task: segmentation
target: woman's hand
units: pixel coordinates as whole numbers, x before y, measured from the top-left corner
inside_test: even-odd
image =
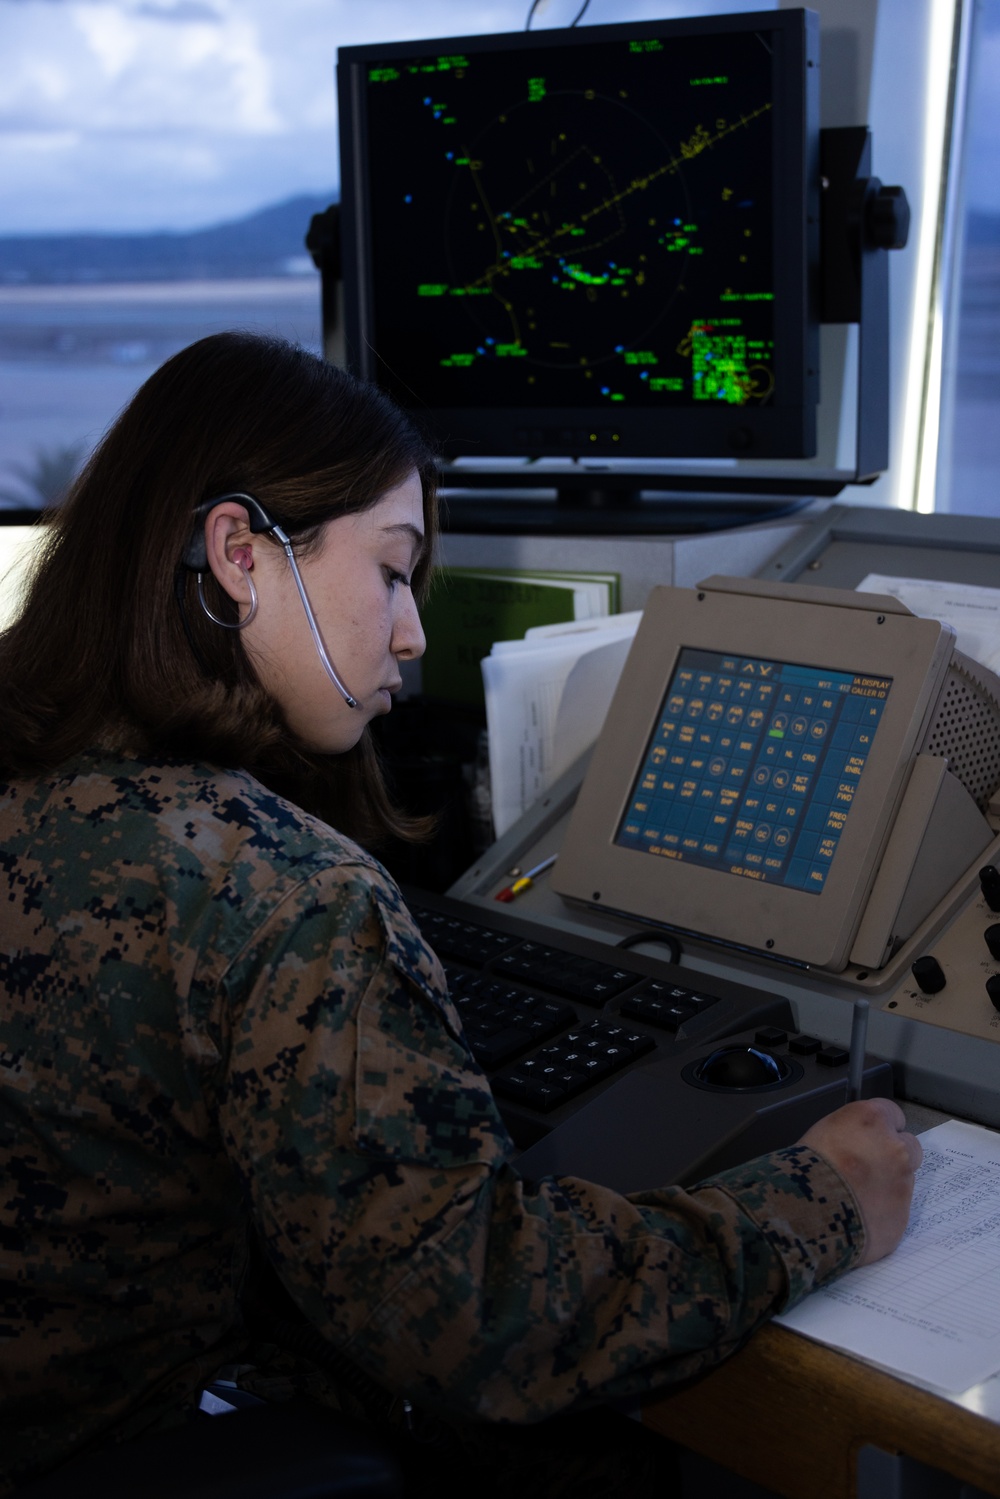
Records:
[[[923,1150],[916,1138],[905,1129],[905,1118],[898,1104],[882,1097],[847,1104],[813,1125],[799,1141],[820,1153],[844,1177],[854,1194],[860,1208],[866,1233],[866,1246],[860,1264],[874,1262],[891,1252],[897,1245],[907,1225],[916,1171],[923,1159]]]

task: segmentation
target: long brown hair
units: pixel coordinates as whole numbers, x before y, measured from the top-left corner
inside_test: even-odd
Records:
[[[0,767],[14,778],[47,773],[77,753],[96,748],[201,761],[245,769],[362,840],[420,834],[421,826],[391,808],[367,728],[356,748],[336,757],[317,755],[296,742],[273,698],[260,686],[236,631],[210,623],[197,602],[195,574],[179,567],[198,503],[228,492],[247,491],[281,522],[299,553],[307,552],[323,523],[337,516],[367,509],[416,470],[421,480],[427,543],[412,582],[419,601],[426,589],[436,522],[433,458],[420,436],[394,404],[374,388],[284,341],[243,333],[223,333],[204,338],[171,358],[143,385],[100,443],[63,505],[49,517],[37,567],[19,617],[0,638]],[[213,591],[212,610],[221,614],[230,601]]]

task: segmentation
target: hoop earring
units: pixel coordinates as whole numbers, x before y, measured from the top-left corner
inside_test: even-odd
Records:
[[[242,629],[251,623],[255,617],[258,607],[258,595],[245,560],[240,559],[239,564],[243,570],[243,574],[249,588],[251,601],[249,610],[246,616],[241,620],[234,622],[225,621],[214,614],[210,608],[204,596],[203,585],[204,574],[199,571],[197,575],[197,588],[199,601],[204,613],[211,621],[224,628],[231,629]]]

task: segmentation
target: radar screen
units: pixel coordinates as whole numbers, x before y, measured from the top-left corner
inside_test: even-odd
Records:
[[[774,363],[773,47],[781,39],[766,31],[731,34],[630,37],[579,45],[459,51],[384,59],[367,70],[366,117],[374,318],[371,328],[381,383],[405,405],[519,407],[662,409],[716,403],[736,407],[766,404],[781,376]]]

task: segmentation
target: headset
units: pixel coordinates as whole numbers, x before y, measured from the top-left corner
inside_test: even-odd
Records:
[[[331,662],[320,632],[289,537],[283,527],[254,496],[243,492],[229,492],[202,502],[193,510],[194,529],[181,557],[182,567],[197,573],[199,602],[206,615],[216,623],[226,628],[243,628],[253,620],[257,610],[257,593],[249,573],[248,559],[238,558],[251,591],[251,608],[247,615],[235,624],[220,619],[212,613],[204,597],[203,576],[209,569],[205,540],[205,520],[215,507],[229,501],[239,502],[247,510],[250,532],[269,536],[281,545],[288,560],[319,659],[329,679],[351,709],[361,706],[347,689]],[[201,658],[191,634],[183,607],[183,573],[178,569],[177,590],[185,631],[196,653]]]

